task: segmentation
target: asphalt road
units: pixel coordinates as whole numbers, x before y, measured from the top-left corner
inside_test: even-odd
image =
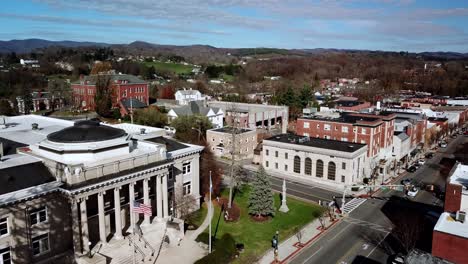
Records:
[[[293,181],[289,180],[286,180],[287,192],[288,195],[293,196],[297,198],[318,203],[318,201],[332,201],[334,196],[339,196],[340,194],[332,191],[315,186],[308,185]],[[283,179],[272,176],[271,179],[272,187],[274,191],[281,192],[282,190]],[[223,168],[225,172],[229,171],[229,164],[223,161],[218,162]],[[245,173],[248,175],[248,178],[252,177],[255,172],[244,168]]]
[[[340,264],[359,263],[387,263],[389,256],[401,250],[400,245],[391,233],[396,220],[393,214],[401,209],[418,214],[424,214],[428,211],[440,211],[443,203],[431,193],[422,190],[413,198],[407,198],[403,192],[391,190],[379,193],[375,199],[369,199],[357,208],[313,243],[304,249],[289,262],[292,263],[336,263]],[[439,161],[453,153],[458,145],[468,142],[468,137],[460,136],[450,142],[447,148],[438,153],[415,173],[408,173],[402,179],[409,178],[424,184],[437,184],[443,186],[446,182],[439,174]],[[421,239],[430,245],[430,237]],[[430,233],[430,229],[423,232]]]

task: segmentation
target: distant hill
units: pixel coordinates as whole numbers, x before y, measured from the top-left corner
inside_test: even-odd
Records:
[[[14,52],[19,54],[22,53],[27,53],[37,49],[50,47],[51,46],[73,47],[96,46],[110,46],[110,44],[103,43],[89,42],[65,41],[52,41],[41,39],[26,39],[24,40],[20,40],[0,41],[0,53],[7,53]]]
[[[207,45],[189,45],[183,46],[154,44],[142,41],[137,41],[127,44],[113,44],[93,42],[63,41],[52,41],[41,39],[27,39],[21,40],[0,41],[0,53],[6,53],[15,52],[19,54],[26,53],[39,49],[55,46],[68,47],[84,47],[89,46],[110,47],[117,51],[121,51],[126,54],[154,55],[155,53],[168,54],[174,54],[188,58],[204,59],[208,58],[215,59],[221,59],[229,61],[228,53],[235,56],[275,55],[284,56],[307,56],[316,54],[337,53],[359,53],[368,54],[391,53],[396,54],[401,52],[343,49],[329,49],[325,48],[305,49],[289,49],[267,48],[219,48]],[[439,60],[468,59],[468,53],[446,52],[423,52],[419,53],[409,53],[410,56],[421,56],[427,59],[432,59]]]

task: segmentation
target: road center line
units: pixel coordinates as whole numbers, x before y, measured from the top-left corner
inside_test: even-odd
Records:
[[[334,236],[328,241],[330,241],[334,239],[338,236],[350,226],[352,224],[347,223],[349,224],[341,230]]]
[[[322,248],[321,246],[320,248],[307,258],[303,263],[304,264],[306,263],[319,252]]]
[[[376,248],[380,246],[380,245],[386,238],[390,232],[387,232],[383,238],[370,252],[366,257],[367,258],[373,253]]]

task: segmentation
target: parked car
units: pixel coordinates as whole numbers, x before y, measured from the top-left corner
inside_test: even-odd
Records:
[[[465,131],[464,134],[464,136],[468,136],[468,131]]]
[[[438,145],[442,148],[446,148],[447,147],[447,143],[444,141],[442,142]]]
[[[419,192],[419,188],[415,187],[412,187],[412,189],[411,187],[409,191],[408,189],[407,195],[411,197],[415,197],[418,193]]]
[[[391,263],[392,264],[404,264],[405,262],[405,258],[403,254],[399,253],[398,254],[391,256],[390,255]]]
[[[417,169],[415,166],[409,166],[411,167],[407,168],[407,171],[411,173],[415,172]]]
[[[425,164],[425,160],[424,159],[420,159],[416,162],[420,165],[424,165]]]
[[[405,185],[410,185],[412,181],[410,180],[412,179],[405,179],[401,181],[401,184],[407,186]]]

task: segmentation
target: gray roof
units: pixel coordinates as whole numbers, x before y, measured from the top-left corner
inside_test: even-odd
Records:
[[[365,144],[354,143],[334,140],[317,138],[311,138],[303,136],[292,134],[281,134],[268,138],[263,141],[273,141],[290,144],[300,145],[313,147],[327,149],[352,153],[366,146]]]
[[[180,90],[176,91],[182,93],[180,94],[189,95],[194,95],[199,92],[198,90],[194,90],[188,89],[190,90]]]
[[[143,108],[147,107],[147,105],[139,100],[135,98],[123,98],[121,101],[122,104],[127,110],[131,108]]]
[[[211,108],[216,114],[219,110],[219,108],[209,107],[205,107],[202,102],[197,101],[193,101],[188,105],[187,105],[180,107],[171,109],[179,116],[188,115],[193,115],[198,114],[206,116],[210,110]]]
[[[100,121],[94,120],[84,120],[82,121],[78,121],[74,123],[74,126],[65,128],[59,131],[47,135],[47,139],[54,142],[65,143],[74,143],[93,142],[118,138],[127,134],[124,130],[108,126],[100,125]]]
[[[404,132],[394,132],[394,135],[401,139],[401,141],[403,141],[409,138],[409,136]]]
[[[79,80],[79,81],[72,84],[80,84],[81,81],[88,81],[88,85],[95,85],[97,77],[100,76],[108,76],[111,78],[111,82],[124,81],[128,81],[128,84],[146,84],[147,82],[143,80],[136,76],[128,74],[102,74],[98,75],[92,75],[84,76],[83,80]]]
[[[55,181],[55,177],[51,174],[47,167],[40,161],[36,162],[0,169],[0,195],[16,191],[46,183],[50,182]]]
[[[166,150],[169,152],[171,152],[190,147],[186,145],[176,141],[160,136],[161,137],[157,137],[146,139],[144,140],[149,141],[155,143],[162,144],[166,146]]]

